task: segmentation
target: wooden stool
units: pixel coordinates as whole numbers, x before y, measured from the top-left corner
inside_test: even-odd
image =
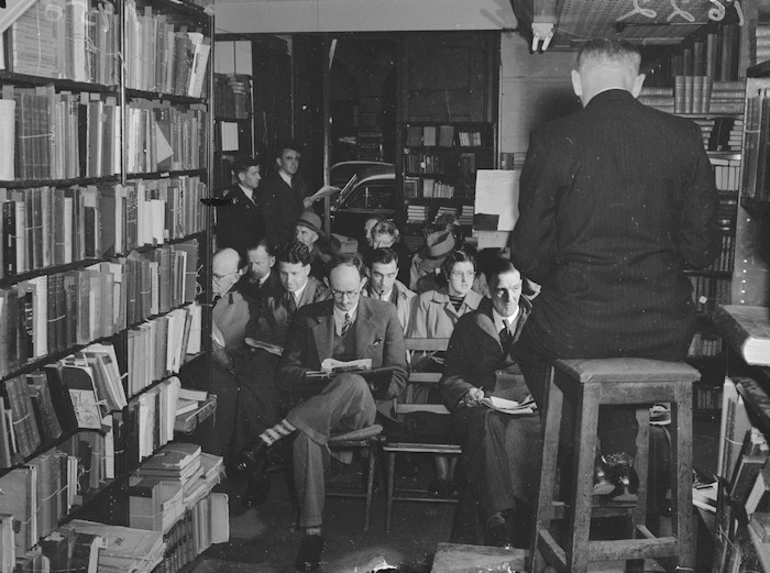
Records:
[[[543,454],[537,511],[529,571],[536,572],[543,568],[542,559],[560,572],[585,573],[590,562],[625,560],[633,567],[640,568],[645,558],[664,559],[663,566],[691,571],[694,563],[691,499],[692,475],[692,383],[700,379],[700,374],[688,364],[632,358],[558,360],[552,365],[546,385]],[[640,422],[640,435],[649,432],[649,406],[654,403],[671,403],[672,416],[671,487],[674,511],[671,537],[655,538],[643,522],[646,515],[647,435],[637,437],[638,450],[635,468],[640,477],[639,500],[631,514],[634,538],[614,541],[589,541],[592,512],[593,473],[597,435],[599,405],[638,405],[637,418]],[[564,546],[560,545],[549,530],[555,515],[553,498],[563,401],[565,393],[575,412],[575,452],[571,482],[574,498],[567,501]]]
[[[363,530],[367,531],[370,525],[375,476],[377,471],[376,467],[380,446],[383,427],[377,423],[367,427],[342,434],[331,435],[327,443],[330,450],[365,450],[368,455],[368,476],[365,491],[347,491],[342,488],[334,489],[327,487],[326,497],[365,499],[364,523]]]

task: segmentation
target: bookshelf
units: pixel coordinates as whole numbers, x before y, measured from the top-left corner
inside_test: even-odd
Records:
[[[0,484],[16,493],[13,500],[4,500],[2,523],[16,533],[3,538],[2,555],[15,555],[19,571],[48,566],[58,571],[76,568],[77,563],[56,560],[85,548],[87,559],[129,559],[101,546],[101,538],[110,538],[111,526],[128,526],[132,516],[129,501],[129,478],[175,439],[176,400],[181,384],[177,375],[189,367],[208,368],[210,317],[210,214],[200,200],[211,193],[211,38],[213,31],[212,6],[164,0],[110,0],[84,3],[34,2],[4,33],[5,60],[0,63],[0,135],[4,151],[0,170]],[[181,566],[179,530],[154,531],[159,567]],[[182,508],[181,524],[193,514],[205,522],[204,498],[211,514],[210,488]],[[215,401],[207,401],[180,429],[190,431],[212,411]],[[89,525],[74,518],[103,521],[102,534],[87,533]],[[209,459],[204,479],[215,480],[220,469]],[[190,521],[185,534],[191,538],[199,533]],[[52,41],[39,43],[37,34],[45,34]],[[188,542],[186,560],[195,556]]]
[[[494,127],[491,123],[459,122],[448,123],[434,122],[409,122],[401,125],[400,130],[403,149],[398,167],[402,178],[404,198],[401,219],[406,230],[404,240],[411,251],[420,246],[422,239],[421,230],[441,213],[451,213],[459,217],[462,225],[469,228],[472,224],[476,174],[477,169],[490,169],[494,167]]]
[[[231,165],[237,156],[254,156],[255,149],[252,102],[251,76],[243,74],[218,74],[214,75],[214,147],[213,186],[215,192],[220,192],[232,183]]]
[[[721,436],[722,450],[737,449],[749,430],[766,449],[770,428],[770,370],[767,350],[750,355],[745,344],[744,330],[765,345],[770,345],[770,263],[767,237],[770,230],[767,205],[770,200],[766,193],[765,158],[769,132],[765,118],[767,90],[770,86],[770,69],[763,63],[747,71],[744,151],[742,160],[736,222],[734,266],[731,288],[731,306],[714,313],[716,332],[723,336],[727,346],[727,373],[731,380],[725,381],[725,395]],[[760,469],[747,476],[729,468],[722,472],[719,479],[714,562],[713,572],[731,571],[741,564],[746,564],[758,571],[770,571],[767,520],[770,509],[765,492],[770,484],[770,469],[764,461]],[[745,496],[733,495],[740,478],[748,482],[760,494],[752,502]],[[741,462],[749,453],[741,446],[732,458]],[[733,395],[732,386],[737,388],[740,401]],[[743,315],[753,317],[747,322]]]

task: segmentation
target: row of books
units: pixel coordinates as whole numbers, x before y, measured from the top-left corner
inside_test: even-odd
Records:
[[[208,116],[204,104],[193,104],[185,106],[177,106],[168,101],[134,99],[128,105],[126,111],[126,137],[127,157],[126,172],[131,173],[147,173],[161,171],[171,171],[201,169],[206,168],[208,157]]]
[[[723,234],[721,237],[721,246],[720,253],[716,260],[703,270],[709,271],[726,272],[732,272],[734,266],[735,238],[733,234]]]
[[[251,111],[251,76],[240,74],[214,74],[214,113],[216,117],[222,117],[230,119],[247,119]]]
[[[762,201],[770,200],[770,161],[768,161],[768,142],[770,138],[770,89],[760,89],[757,94],[746,98],[746,115],[744,161],[742,189],[745,196]]]
[[[689,278],[693,288],[693,299],[697,313],[710,313],[718,304],[729,304],[731,297],[731,279],[716,278],[698,275],[690,275]]]
[[[732,81],[713,81],[709,76],[675,76],[674,81],[674,87],[643,87],[638,99],[643,104],[671,113],[742,113],[745,93],[745,82],[740,80]]]
[[[456,190],[455,186],[441,182],[431,178],[404,177],[404,192],[405,198],[446,198],[450,199],[455,197]],[[460,193],[464,190],[460,188]]]
[[[716,337],[704,334],[700,332],[696,332],[691,341],[688,351],[688,356],[698,358],[719,356],[722,351],[722,340],[720,337]]]
[[[716,157],[711,157],[710,160],[714,168],[715,178],[715,182],[718,190],[724,192],[736,192],[740,191],[740,159],[731,159]]]
[[[43,2],[35,2],[8,29],[8,48],[11,71],[15,73],[93,83],[110,86],[118,84],[120,58],[119,15],[114,12],[114,5],[107,3],[91,6],[89,2],[78,3],[65,0],[47,0]]]
[[[500,152],[499,167],[502,170],[514,170],[522,168],[526,157],[526,153]]]
[[[126,54],[124,59],[126,67],[126,86],[134,89],[194,97],[202,97],[212,40],[199,31],[188,30],[188,26],[176,24],[164,14],[154,13],[150,5],[145,5],[143,11],[138,11],[135,0],[128,0],[125,4],[124,11]]]
[[[162,244],[167,240],[184,238],[201,230],[204,225],[204,212],[200,200],[206,193],[206,187],[197,176],[181,176],[170,179],[128,181],[128,185],[104,184],[60,189],[50,186],[10,190],[0,189],[0,240],[0,278],[55,265],[68,264],[76,261],[125,254],[140,246]]]
[[[693,407],[695,410],[708,411],[717,411],[721,408],[722,400],[722,391],[721,387],[711,387],[699,384],[693,386]]]
[[[15,102],[13,106],[4,105],[0,114],[0,130],[5,132],[10,148],[7,153],[14,160],[0,163],[0,180],[27,179],[64,179],[81,177],[102,177],[118,173],[121,164],[120,133],[120,115],[116,97],[84,92],[77,94],[56,91],[53,85],[30,88],[22,88],[6,85],[3,89],[3,99]]]
[[[128,332],[127,375],[127,388],[129,395],[133,395],[146,387],[172,373],[178,373],[187,355],[194,355],[201,351],[202,314],[200,305],[194,304],[182,308],[176,309],[152,320],[146,321]]]
[[[740,52],[741,28],[737,22],[725,24],[726,19],[719,26],[704,35],[697,35],[693,40],[673,49],[656,63],[655,67],[647,75],[647,81],[648,85],[667,86],[672,85],[675,76],[707,76],[716,81],[738,80],[739,69],[738,60]]]
[[[129,257],[112,262],[103,262],[78,270],[40,276],[0,289],[0,376],[7,375],[30,361],[41,359],[47,355],[113,335],[123,329],[174,307],[194,300],[197,287],[197,240],[139,254],[135,251]]]
[[[753,379],[745,378],[732,380],[728,378],[724,383],[719,445],[718,474],[724,481],[722,494],[726,500],[719,505],[715,526],[717,530],[714,571],[730,571],[739,566],[742,559],[755,553],[751,543],[743,544],[740,536],[747,536],[747,527],[738,524],[754,521],[754,525],[749,527],[760,542],[767,537],[762,518],[753,519],[756,512],[767,513],[770,509],[770,501],[766,492],[770,489],[770,468],[767,464],[770,449],[762,432],[752,425],[748,414],[746,402],[754,402],[753,406],[759,406],[758,401],[766,400],[766,394]]]
[[[420,126],[408,125],[406,128],[406,147],[452,147],[456,146],[465,147],[479,147],[483,145],[482,140],[482,133],[478,130],[469,130],[457,128],[453,125],[432,125]]]

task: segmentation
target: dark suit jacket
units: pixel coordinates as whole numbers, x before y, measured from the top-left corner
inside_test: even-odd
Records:
[[[272,296],[279,296],[283,291],[283,289],[277,268],[274,267],[264,284],[260,286],[260,284],[251,282],[248,272],[242,276],[237,284],[236,289],[258,303]]]
[[[694,314],[690,283],[683,271],[687,266],[699,268],[711,263],[719,251],[716,217],[718,199],[712,169],[703,147],[701,132],[695,123],[639,104],[627,90],[609,90],[596,95],[584,109],[533,132],[520,183],[519,217],[511,239],[512,258],[520,272],[543,286],[523,336],[546,356],[575,357],[638,356],[674,360],[684,358],[692,334]]]
[[[238,184],[234,184],[226,190],[225,197],[231,198],[231,203],[217,208],[217,223],[216,227],[217,245],[219,249],[231,247],[238,251],[244,261],[247,249],[261,240],[265,235],[265,228],[261,211],[262,207],[259,203],[259,192],[254,189],[254,198],[257,204],[248,199]]]
[[[291,321],[297,311],[292,312],[289,308],[287,302],[288,294],[281,286],[278,292],[261,300],[255,317],[247,328],[247,335],[257,340],[281,346],[285,345]],[[310,276],[298,304],[298,309],[308,305],[331,299],[330,291],[324,283]]]
[[[353,326],[355,335],[356,359],[371,358],[373,368],[387,366],[396,368],[392,374],[386,399],[377,402],[377,410],[388,417],[392,411],[393,399],[400,394],[406,383],[406,352],[402,327],[398,318],[395,306],[387,302],[361,297]],[[306,378],[305,372],[319,370],[324,359],[332,357],[334,336],[333,299],[301,308],[298,312],[279,363],[277,378],[279,387],[286,392],[297,393],[317,393],[321,388],[313,388]]]
[[[303,201],[306,191],[306,187],[298,174],[293,177],[294,189],[283,180],[278,171],[274,170],[270,173],[260,182],[259,191],[264,226],[267,239],[275,245],[279,245],[293,238],[295,224],[303,209]]]
[[[478,309],[461,317],[455,326],[445,356],[445,364],[443,374],[439,384],[442,400],[450,411],[456,410],[459,400],[473,387],[480,387],[490,394],[496,393],[497,371],[504,371],[516,380],[515,387],[504,389],[513,394],[503,397],[520,400],[528,393],[524,380],[518,367],[509,357],[510,348],[502,348],[499,334],[494,325],[492,300],[485,297]],[[513,342],[517,340],[529,316],[532,306],[528,300],[520,297],[519,308],[520,312],[516,324]]]

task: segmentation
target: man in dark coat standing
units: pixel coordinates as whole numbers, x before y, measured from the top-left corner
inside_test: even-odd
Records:
[[[532,513],[528,501],[536,496],[540,455],[540,422],[536,413],[514,415],[494,410],[481,402],[485,397],[494,396],[522,402],[530,395],[519,367],[510,357],[510,348],[522,331],[531,309],[529,301],[522,297],[522,276],[509,260],[497,259],[488,264],[486,277],[491,298],[484,298],[478,309],[461,317],[454,328],[445,357],[445,365],[440,384],[442,400],[452,413],[452,423],[463,442],[461,463],[478,504],[481,519],[485,529],[485,544],[503,546],[511,542],[521,547],[529,547],[527,522]]]
[[[636,101],[645,77],[639,74],[640,53],[633,45],[623,41],[605,39],[589,41],[581,50],[571,81],[584,109],[533,131],[520,183],[519,216],[511,240],[512,258],[520,272],[543,286],[514,352],[536,400],[542,401],[546,361],[555,358],[596,358],[629,356],[674,361],[685,359],[695,323],[692,289],[684,269],[708,266],[719,251],[716,217],[718,199],[713,172],[702,143],[701,130],[694,122],[655,110]],[[636,422],[632,408],[603,408],[599,420],[599,436],[603,453],[635,455]]]
[[[298,173],[301,155],[300,146],[292,142],[287,142],[279,146],[275,160],[277,168],[270,172],[264,179],[260,187],[260,195],[262,203],[262,215],[267,238],[272,244],[280,245],[294,238],[294,226],[301,213],[306,210],[311,209],[314,202],[339,189],[331,186],[324,186],[311,196],[308,196],[308,187],[301,175]]]
[[[224,198],[228,201],[217,209],[217,220],[216,229],[217,245],[219,249],[234,248],[240,255],[242,264],[247,263],[247,250],[257,244],[265,237],[265,227],[262,215],[262,208],[258,194],[257,189],[261,179],[261,166],[258,158],[252,157],[238,160],[233,165],[233,171],[239,181],[225,190]]]

